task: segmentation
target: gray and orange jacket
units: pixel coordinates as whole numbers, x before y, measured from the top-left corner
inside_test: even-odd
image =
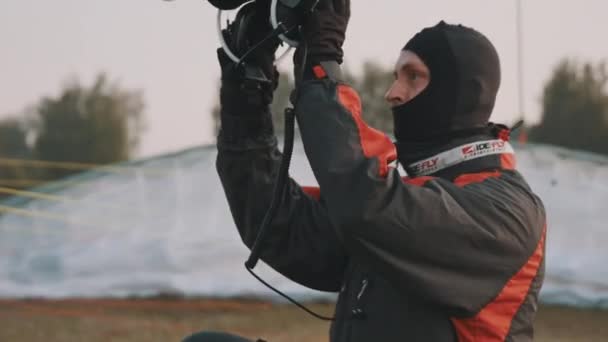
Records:
[[[266,263],[293,281],[316,290],[339,292],[335,315],[330,334],[332,342],[475,341],[530,341],[533,337],[533,323],[544,272],[545,215],[542,203],[515,169],[513,154],[494,154],[461,162],[426,176],[403,178],[390,164],[396,157],[395,147],[385,135],[367,126],[361,118],[361,105],[358,95],[352,88],[327,79],[304,82],[299,90],[296,111],[304,147],[320,189],[302,187],[291,179],[261,256]],[[218,146],[217,168],[238,230],[245,244],[251,248],[262,220],[270,203],[281,157],[267,112],[259,117],[249,115],[238,117],[224,116]],[[479,136],[454,142],[448,149],[489,138]]]

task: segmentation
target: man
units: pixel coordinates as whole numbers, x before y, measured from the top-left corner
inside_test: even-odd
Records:
[[[290,180],[262,256],[266,263],[295,282],[317,290],[340,292],[330,336],[330,341],[530,341],[533,337],[533,322],[544,271],[545,213],[541,202],[516,170],[513,152],[508,142],[509,129],[488,123],[500,82],[499,56],[488,39],[474,29],[442,23],[421,31],[406,44],[396,63],[395,80],[385,97],[393,109],[396,143],[363,123],[359,98],[355,90],[340,82],[339,66],[342,61],[342,46],[349,17],[349,0],[325,0],[305,22],[302,35],[308,52],[305,60],[303,47],[295,53],[296,70],[305,70],[295,96],[296,115],[306,153],[321,190],[303,188]],[[223,75],[222,92],[222,126],[218,141],[217,167],[237,227],[245,244],[251,247],[271,198],[281,156],[273,133],[269,110],[274,84],[243,82],[242,71],[220,53]],[[250,59],[249,66],[256,63],[269,79],[277,80],[272,64],[275,44]],[[390,163],[398,159],[410,176],[403,179]],[[215,341],[214,336],[202,334],[199,341]]]

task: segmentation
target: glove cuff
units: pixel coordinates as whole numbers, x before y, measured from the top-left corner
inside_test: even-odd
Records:
[[[302,81],[318,80],[325,79],[329,79],[338,82],[343,82],[343,77],[342,70],[338,62],[333,60],[328,60],[330,61],[313,62],[309,64],[303,69],[303,74],[301,74],[302,67],[296,66],[295,71],[295,75],[296,83],[300,83]]]
[[[220,103],[222,111],[237,116],[253,116],[266,110],[268,106],[272,103],[273,97],[273,90],[271,85],[253,81],[231,82],[233,81],[223,81],[220,91]]]

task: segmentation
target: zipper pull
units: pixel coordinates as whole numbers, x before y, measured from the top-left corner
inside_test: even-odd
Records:
[[[362,286],[357,296],[357,300],[359,301],[364,293],[368,285],[368,279],[364,279],[362,282]]]
[[[363,309],[359,306],[359,303],[367,288],[369,283],[368,279],[367,278],[362,280],[362,284],[358,294],[357,295],[357,307],[351,310],[351,318],[358,319],[366,319],[367,315]]]

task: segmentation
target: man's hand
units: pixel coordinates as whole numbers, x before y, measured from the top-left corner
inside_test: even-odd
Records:
[[[222,72],[222,79],[221,98],[222,112],[226,112],[232,115],[242,115],[241,113],[261,112],[272,102],[272,95],[278,84],[278,73],[274,65],[275,54],[280,42],[278,38],[269,40],[249,53],[242,63],[238,64],[231,60],[222,49],[218,49],[218,58]],[[267,36],[272,30],[268,22],[269,2],[265,1],[256,1],[241,8],[235,19],[223,32],[224,38],[232,51],[239,57],[243,55]]]
[[[343,52],[342,48],[345,38],[345,34],[350,17],[350,0],[320,0],[314,12],[308,15],[302,26],[302,39],[307,48],[306,67],[311,67],[321,63],[331,61],[341,64],[343,60]],[[301,66],[304,61],[305,50],[301,44],[294,56],[294,63],[296,67]]]
[[[249,115],[246,113],[257,113],[263,110],[272,103],[274,90],[278,87],[279,74],[277,70],[271,62],[263,68],[251,63],[238,65],[229,58],[222,48],[217,49],[218,58],[221,68],[222,79],[220,93],[220,101],[222,112],[234,115]],[[247,79],[246,74],[254,74],[259,72],[262,69],[265,75],[268,71],[270,74],[265,76],[270,81],[259,81]]]

